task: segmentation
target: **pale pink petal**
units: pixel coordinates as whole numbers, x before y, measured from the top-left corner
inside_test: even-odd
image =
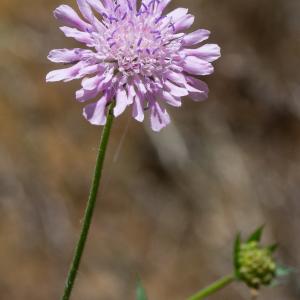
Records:
[[[199,57],[200,58],[206,61],[211,62],[212,62],[218,59],[221,55],[219,46],[215,44],[206,44],[196,49],[186,49],[182,51],[186,54],[186,55]]]
[[[174,10],[167,14],[167,19],[170,20],[171,20],[171,22],[175,23],[183,17],[188,13],[188,9],[184,8],[178,8]]]
[[[92,23],[94,18],[94,16],[91,8],[87,0],[77,0],[77,2],[79,9],[81,13],[85,19]]]
[[[117,90],[116,97],[116,104],[114,108],[114,116],[117,117],[122,114],[125,110],[128,104],[127,94],[124,88],[122,87],[121,87]]]
[[[200,101],[205,100],[208,96],[209,91],[208,87],[206,83],[198,79],[191,76],[187,76],[186,78],[187,82],[186,86],[189,92],[190,92],[189,96],[195,101]]]
[[[165,85],[169,91],[172,95],[178,97],[182,97],[188,95],[188,92],[186,88],[184,87],[180,87],[167,80],[165,83]]]
[[[91,25],[83,21],[78,15],[70,6],[66,5],[62,5],[55,9],[54,14],[55,18],[62,22],[66,25],[69,26],[74,27],[80,30],[85,31],[91,28]]]
[[[107,97],[105,96],[103,96],[100,100],[95,103],[88,104],[84,109],[83,112],[84,117],[92,124],[95,125],[104,125],[106,122],[106,113]]]
[[[71,67],[62,69],[55,70],[48,73],[46,77],[46,82],[52,82],[61,81],[65,81],[65,82],[73,80],[77,78],[78,74],[83,66],[83,64],[84,63],[80,62],[79,63]]]
[[[161,108],[159,104],[156,101],[151,107],[151,114],[150,118],[151,122],[151,127],[153,131],[158,132],[163,128],[165,127],[170,123],[170,119],[169,115],[166,110]]]
[[[159,7],[158,10],[159,13],[161,14],[168,5],[172,0],[161,0],[158,7]]]
[[[143,94],[146,94],[147,93],[147,89],[146,89],[145,85],[139,77],[135,77],[134,82],[134,83],[139,91]]]
[[[134,98],[136,94],[134,87],[134,85],[130,83],[128,84],[127,85],[127,90],[128,100],[128,104],[133,104],[134,100]]]
[[[100,68],[99,65],[84,65],[79,71],[76,79],[79,79],[87,75],[93,74],[97,72],[100,72]]]
[[[213,73],[214,69],[211,63],[205,61],[194,56],[187,56],[184,61],[184,63],[183,67],[185,71],[191,74],[196,75],[208,75]]]
[[[87,78],[87,77],[82,80],[82,85],[83,89],[88,91],[95,90],[98,86],[101,80],[101,76],[97,75],[96,76],[89,78]]]
[[[173,82],[184,86],[186,84],[186,80],[184,75],[181,73],[176,72],[169,70],[166,74],[166,78]]]
[[[175,32],[182,31],[183,31],[191,27],[194,22],[195,17],[193,15],[189,14],[180,19],[176,22],[174,24]]]
[[[96,11],[101,14],[106,13],[107,13],[107,11],[103,4],[102,5],[101,1],[97,0],[87,0],[87,1],[91,7],[95,9],[95,11]]]
[[[134,119],[135,119],[140,122],[143,122],[144,118],[144,110],[143,106],[144,100],[142,95],[138,92],[134,98],[133,107],[132,116],[133,114]]]
[[[80,60],[84,57],[94,56],[93,55],[95,54],[93,52],[89,50],[85,50],[77,48],[73,49],[55,49],[49,52],[48,59],[53,62],[58,63],[69,63],[76,62]]]
[[[80,102],[84,102],[89,100],[95,98],[99,93],[98,89],[92,90],[84,90],[83,88],[77,91],[76,92],[76,100]]]
[[[183,39],[184,46],[192,46],[197,44],[209,38],[210,32],[210,31],[204,29],[200,29],[186,35]]]
[[[89,46],[94,44],[94,41],[92,37],[89,32],[84,32],[77,30],[77,29],[64,26],[65,27],[60,27],[60,30],[64,33],[66,37],[70,37],[82,43],[84,43],[88,45]]]
[[[162,96],[166,103],[167,103],[172,106],[176,107],[180,107],[182,105],[181,100],[181,98],[180,97],[176,97],[172,95],[168,92],[167,91],[163,91],[162,94]]]

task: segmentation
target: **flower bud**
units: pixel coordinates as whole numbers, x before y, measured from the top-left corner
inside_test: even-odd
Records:
[[[276,275],[276,264],[272,257],[272,253],[269,248],[265,248],[261,247],[257,241],[251,241],[246,243],[241,244],[238,255],[238,263],[239,267],[238,271],[240,279],[246,283],[249,287],[257,289],[262,285],[268,285],[272,282]]]

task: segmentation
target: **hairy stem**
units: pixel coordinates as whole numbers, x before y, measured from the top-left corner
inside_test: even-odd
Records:
[[[63,295],[61,299],[64,300],[69,300],[71,295],[74,284],[77,274],[80,263],[87,239],[92,219],[96,201],[101,178],[105,156],[114,116],[112,112],[114,104],[115,103],[111,103],[108,110],[106,126],[103,129],[98,152],[94,174],[91,187],[89,196],[83,220],[82,227],[79,239],[75,249],[73,257],[68,274],[66,281]]]

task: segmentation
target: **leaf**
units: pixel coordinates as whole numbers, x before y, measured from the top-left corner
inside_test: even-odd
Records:
[[[142,282],[139,278],[138,280],[136,290],[136,300],[148,300],[148,298],[145,290],[142,284]]]
[[[261,239],[262,234],[264,229],[264,225],[262,225],[251,234],[248,239],[247,242],[251,242],[254,241],[259,242]]]
[[[241,246],[241,237],[240,233],[238,233],[235,240],[234,244],[233,255],[234,269],[236,277],[238,278],[240,277],[239,274],[239,254]]]

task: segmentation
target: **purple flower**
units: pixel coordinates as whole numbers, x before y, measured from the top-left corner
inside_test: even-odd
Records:
[[[68,67],[50,72],[46,77],[47,82],[66,81],[83,78],[82,83],[82,88],[76,92],[77,101],[84,102],[98,97],[98,101],[85,106],[83,114],[88,121],[95,125],[104,125],[106,121],[106,112],[108,104],[115,99],[114,116],[118,116],[123,113],[127,106],[132,106],[132,116],[141,123],[144,119],[144,111],[149,109],[152,129],[157,132],[170,123],[170,118],[165,108],[165,104],[177,107],[181,107],[181,97],[189,95],[193,100],[198,101],[205,99],[208,94],[208,88],[206,84],[194,76],[211,74],[214,70],[211,62],[220,57],[220,47],[215,44],[205,44],[198,48],[194,46],[209,38],[210,31],[200,29],[189,34],[181,33],[193,24],[195,18],[184,8],[178,8],[167,14],[162,14],[171,0],[143,0],[140,7],[137,7],[137,0],[76,0],[84,20],[70,7],[66,5],[59,6],[54,12],[54,16],[66,25],[60,28],[66,36],[86,45],[90,49],[57,49],[50,52],[48,59],[56,63],[72,64]]]

